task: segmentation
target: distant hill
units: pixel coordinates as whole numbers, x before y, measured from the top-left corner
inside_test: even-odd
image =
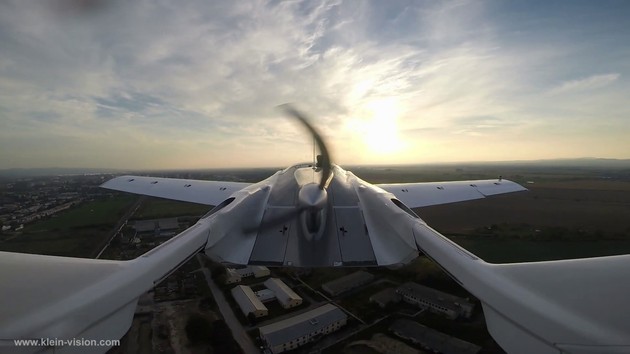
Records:
[[[504,162],[478,162],[481,164],[505,164],[526,165],[550,167],[582,167],[605,168],[630,168],[630,159],[621,159],[595,158],[586,157],[584,158],[550,159],[538,160],[502,161]]]
[[[506,166],[521,167],[535,167],[548,168],[552,167],[561,168],[582,168],[605,169],[630,169],[630,159],[589,158],[585,158],[546,159],[534,160],[491,161],[430,162],[413,164],[391,165],[380,164],[376,165],[342,165],[344,169],[362,168],[399,169],[411,168],[412,169],[421,167],[432,166],[438,167],[441,166],[476,166],[480,167],[487,166],[508,167]]]
[[[0,169],[0,177],[14,178],[17,177],[28,177],[70,175],[97,174],[103,173],[120,174],[126,173],[135,174],[147,174],[157,176],[178,174],[178,178],[192,178],[192,176],[185,176],[188,172],[195,174],[203,172],[225,175],[226,173],[237,172],[240,174],[247,173],[254,173],[267,175],[276,171],[279,167],[274,168],[243,168],[221,169],[175,170],[169,170],[135,171],[119,169],[91,168],[26,168]],[[436,166],[470,165],[499,166],[514,166],[567,167],[593,168],[600,169],[630,169],[630,159],[588,158],[575,158],[571,159],[520,160],[511,161],[473,162],[427,163],[420,163],[411,165],[380,165],[376,166],[344,165],[342,167],[349,169],[365,167],[370,168],[382,167],[383,168],[391,167],[416,166],[425,166],[429,165]]]
[[[14,168],[12,169],[0,169],[0,176],[9,178],[24,177],[38,177],[47,176],[70,175],[98,174],[103,173],[122,173],[124,170],[91,168]]]

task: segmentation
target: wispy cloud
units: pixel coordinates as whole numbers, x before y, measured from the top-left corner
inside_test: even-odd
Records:
[[[551,89],[550,93],[554,94],[558,94],[570,92],[575,92],[592,90],[604,87],[609,85],[618,80],[621,74],[617,73],[611,73],[607,74],[594,75],[580,79],[567,81]]]
[[[587,22],[576,37],[571,37],[576,29],[534,9],[510,8],[515,5],[465,1],[392,3],[377,1],[350,2],[270,1],[209,2],[200,0],[181,3],[115,1],[86,12],[53,11],[44,2],[6,1],[0,4],[0,167],[22,167],[46,165],[157,168],[266,165],[282,165],[311,157],[305,133],[272,108],[281,103],[294,102],[313,115],[334,146],[339,163],[376,163],[466,159],[471,145],[479,146],[473,159],[510,158],[516,149],[499,148],[516,142],[533,158],[547,157],[544,142],[551,134],[570,145],[588,131],[599,131],[594,139],[629,128],[625,119],[629,109],[619,104],[629,89],[622,78],[627,74],[625,41],[629,33],[615,27],[605,49],[587,34],[605,29],[605,23]],[[380,129],[390,141],[398,139],[403,150],[374,155]],[[578,78],[590,70],[604,67],[608,73],[562,82],[568,77]],[[478,142],[480,133],[488,147],[483,149]],[[541,33],[545,25],[553,35]]]

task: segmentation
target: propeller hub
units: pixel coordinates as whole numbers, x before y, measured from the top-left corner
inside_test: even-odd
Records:
[[[321,153],[317,158],[316,166],[311,172],[312,178],[309,180],[303,172],[305,169],[297,170],[295,176],[299,186],[298,199],[297,206],[280,215],[262,221],[260,225],[256,228],[245,229],[245,232],[257,232],[271,228],[291,221],[299,217],[304,236],[310,240],[321,238],[325,229],[327,213],[328,194],[326,190],[333,176],[331,157],[322,137],[319,133],[310,123],[306,116],[288,104],[285,104],[278,107],[302,124],[308,130],[319,149]],[[314,176],[319,176],[319,183],[316,183]]]
[[[319,185],[314,183],[309,183],[301,187],[298,194],[298,198],[299,206],[304,208],[315,209],[321,209],[325,207],[327,202],[327,193],[326,189],[321,189]]]

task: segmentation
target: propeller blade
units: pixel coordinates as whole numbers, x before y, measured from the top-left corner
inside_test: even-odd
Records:
[[[331,158],[330,154],[322,137],[319,133],[310,123],[308,118],[302,113],[289,104],[284,104],[277,107],[279,108],[289,115],[297,119],[310,132],[318,146],[321,153],[321,159],[317,160],[322,169],[322,175],[319,186],[321,190],[327,187],[330,175],[332,171]]]
[[[244,227],[243,230],[246,233],[265,231],[287,223],[300,216],[300,214],[309,209],[318,208],[322,206],[307,205],[302,204],[312,204],[321,200],[325,201],[326,189],[328,185],[332,171],[332,167],[330,154],[322,137],[319,133],[310,123],[307,117],[292,106],[288,104],[284,104],[277,107],[290,116],[297,120],[309,131],[316,143],[321,153],[318,157],[317,166],[322,169],[321,179],[318,186],[320,193],[316,193],[315,197],[308,199],[306,203],[300,204],[293,209],[289,209],[284,213],[275,216],[270,219],[265,220],[264,217],[260,225],[253,227]],[[317,197],[323,193],[323,199]],[[308,195],[313,196],[313,192]]]

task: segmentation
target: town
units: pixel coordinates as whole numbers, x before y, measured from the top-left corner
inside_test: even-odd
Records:
[[[104,181],[105,175],[75,175],[70,176],[38,177],[20,178],[13,180],[0,182],[0,222],[2,226],[2,231],[20,230],[27,224],[56,214],[82,202],[93,200],[108,193],[97,186]]]

